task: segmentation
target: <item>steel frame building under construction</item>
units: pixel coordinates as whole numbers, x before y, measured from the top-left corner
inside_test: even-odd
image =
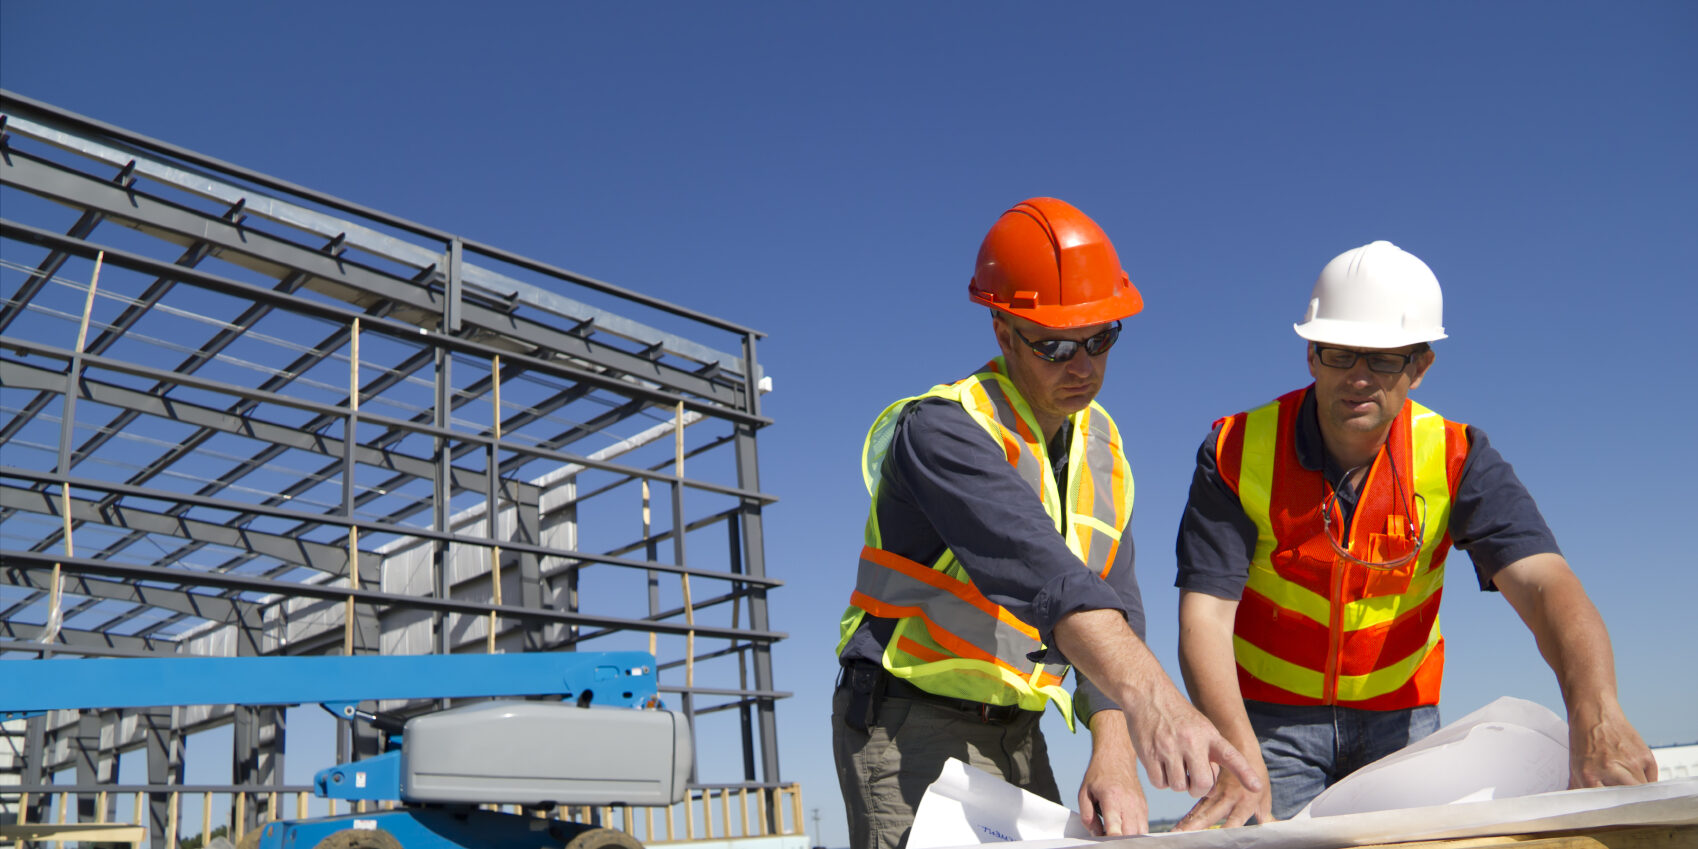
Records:
[[[48,656],[229,656],[647,650],[657,655],[662,696],[697,728],[696,800],[710,820],[709,795],[758,801],[757,834],[787,831],[777,748],[773,675],[766,575],[756,437],[763,425],[756,331],[304,188],[4,91],[0,94],[0,665]],[[164,709],[56,711],[6,723],[0,759],[1,824],[67,816],[71,822],[130,818],[112,799],[132,791],[153,846],[176,845],[169,791],[228,793],[236,832],[280,811],[286,738],[283,708],[201,704]],[[184,736],[233,723],[229,785],[185,786]],[[375,733],[345,728],[337,744],[344,758],[375,752]],[[146,757],[146,785],[117,784],[120,758]],[[384,705],[403,714],[429,703]]]

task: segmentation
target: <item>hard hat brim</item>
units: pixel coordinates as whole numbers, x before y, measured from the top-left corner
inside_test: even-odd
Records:
[[[1432,342],[1447,338],[1442,327],[1436,328],[1395,330],[1379,324],[1325,319],[1312,319],[1306,322],[1293,325],[1294,330],[1300,337],[1312,342],[1355,348],[1374,349],[1393,349],[1424,342]]]
[[[969,284],[969,297],[972,302],[1012,315],[1026,319],[1042,326],[1054,329],[1068,329],[1106,323],[1127,318],[1140,312],[1144,305],[1140,292],[1128,282],[1114,295],[1105,299],[1079,304],[1038,305],[1029,307],[1017,307],[999,300]]]

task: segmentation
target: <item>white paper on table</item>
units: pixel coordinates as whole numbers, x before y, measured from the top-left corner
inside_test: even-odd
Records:
[[[1698,778],[1633,786],[1587,788],[1519,797],[1283,821],[1265,825],[1087,841],[1049,841],[1017,849],[1063,849],[1068,846],[1092,849],[1331,849],[1378,844],[1608,828],[1620,826],[1698,824]]]
[[[1554,782],[1559,789],[1567,782],[1566,726],[1546,709],[1518,699],[1501,699],[1432,734],[1424,745],[1418,744],[1371,765],[1345,781],[1379,767],[1358,783],[1367,785],[1405,769],[1418,770],[1444,789],[1434,797],[1416,798],[1413,786],[1403,786],[1389,809],[1325,815],[1317,808],[1311,817],[1246,827],[1118,838],[1091,838],[1076,814],[954,760],[922,799],[908,849],[934,849],[1015,840],[1019,849],[1327,849],[1370,844],[1589,829],[1636,825],[1698,825],[1698,778],[1644,785],[1541,792],[1531,788]],[[1493,753],[1511,753],[1508,763],[1485,763],[1483,772],[1447,774],[1430,764],[1397,765],[1424,759],[1453,764],[1461,757],[1494,757]],[[1538,772],[1538,777],[1517,776],[1518,769]],[[1383,801],[1387,795],[1363,792]],[[1531,795],[1510,795],[1524,789]]]
[[[1285,821],[1243,827],[1116,838],[1049,837],[1024,839],[997,849],[1332,849],[1400,842],[1597,829],[1639,825],[1698,825],[1698,778],[1634,786],[1589,788],[1521,797]],[[957,835],[951,846],[972,847],[984,841]],[[929,843],[922,849],[943,849],[944,844]]]
[[[1079,815],[1065,807],[1009,784],[998,777],[951,757],[923,796],[906,843],[908,849],[930,849],[977,844],[1064,838],[1086,838],[1090,836]]]
[[[1504,696],[1433,733],[1426,738],[1366,766],[1326,789],[1292,819],[1310,818],[1524,796],[1567,789],[1569,773],[1566,723],[1549,709],[1526,700]]]

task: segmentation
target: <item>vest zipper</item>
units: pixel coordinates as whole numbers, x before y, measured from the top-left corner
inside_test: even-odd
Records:
[[[1328,647],[1322,694],[1323,704],[1332,705],[1337,704],[1337,692],[1339,657],[1342,641],[1342,607],[1339,602],[1342,595],[1343,584],[1347,563],[1335,554],[1331,571],[1331,589],[1328,602],[1329,606]],[[1334,504],[1334,512],[1339,513]]]

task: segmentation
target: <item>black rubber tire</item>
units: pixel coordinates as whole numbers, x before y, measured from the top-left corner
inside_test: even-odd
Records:
[[[632,836],[620,830],[600,827],[585,830],[569,840],[563,849],[644,849],[643,844]]]
[[[332,834],[319,842],[313,849],[403,849],[399,841],[387,831],[379,830],[356,830],[350,829]]]

